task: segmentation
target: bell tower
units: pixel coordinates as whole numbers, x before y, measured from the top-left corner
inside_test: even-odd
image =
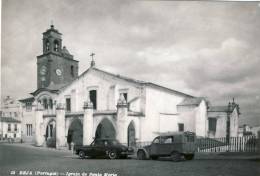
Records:
[[[73,59],[73,55],[71,55],[65,46],[62,46],[62,34],[58,30],[54,28],[54,25],[51,25],[49,29],[48,29],[43,33],[42,44],[42,54],[37,57],[37,88],[50,88],[50,86],[56,87],[60,87],[72,81],[78,77],[78,61]]]
[[[47,30],[47,31],[43,33],[43,53],[44,53],[57,52],[55,53],[61,52],[62,40],[61,36],[62,34],[57,31],[59,30],[54,29],[54,25],[51,25],[51,28]]]

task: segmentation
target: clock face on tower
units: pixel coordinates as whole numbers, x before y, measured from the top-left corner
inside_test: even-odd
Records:
[[[46,66],[42,66],[40,69],[40,74],[42,75],[46,75],[47,71],[47,67]]]
[[[59,77],[60,76],[62,75],[62,71],[60,69],[56,69],[56,73]]]

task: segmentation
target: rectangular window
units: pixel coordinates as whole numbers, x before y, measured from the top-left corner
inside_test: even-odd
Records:
[[[10,133],[11,129],[11,124],[8,124],[8,130]]]
[[[16,133],[14,133],[14,138],[16,138]]]
[[[69,112],[71,111],[71,99],[70,98],[66,98],[66,111]]]
[[[185,131],[184,130],[184,124],[182,123],[178,123],[178,130],[181,132]]]
[[[90,93],[89,94],[90,100],[93,104],[93,109],[97,109],[97,91],[96,90],[92,90],[88,92]]]
[[[15,124],[14,131],[17,131],[17,124]]]
[[[26,111],[31,111],[32,109],[32,102],[26,102]]]
[[[71,66],[71,76],[74,77],[74,66]]]
[[[214,131],[215,133],[216,129],[216,125],[217,119],[215,118],[209,118],[208,121],[209,124],[208,125],[209,131]]]
[[[49,105],[50,109],[53,109],[53,103],[52,99],[49,99]]]
[[[32,136],[32,124],[26,124],[26,133],[27,131],[26,135],[28,136]]]

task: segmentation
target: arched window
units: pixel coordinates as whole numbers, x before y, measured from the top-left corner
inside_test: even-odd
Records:
[[[56,39],[54,42],[54,51],[58,51],[59,49],[59,43]]]
[[[45,46],[46,44],[46,51],[49,51],[50,49],[50,44],[48,40],[47,39]]]

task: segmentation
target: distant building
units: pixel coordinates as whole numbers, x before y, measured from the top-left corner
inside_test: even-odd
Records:
[[[19,121],[11,117],[1,117],[0,120],[0,138],[1,140],[10,139],[10,138],[14,139],[18,141],[20,141],[21,137],[21,121]]]
[[[141,81],[105,71],[96,67],[93,57],[90,66],[85,72],[78,76],[78,63],[65,47],[62,47],[62,42],[61,33],[52,25],[50,29],[43,33],[43,53],[37,57],[37,90],[31,93],[31,97],[20,100],[23,109],[22,120],[23,139],[28,142],[35,142],[37,146],[42,146],[50,144],[54,141],[57,148],[65,147],[71,142],[78,144],[89,144],[95,138],[102,138],[106,137],[118,139],[122,143],[133,145],[137,142],[141,142],[150,141],[161,132],[178,131],[191,131],[202,137],[229,137],[238,135],[238,127],[239,107],[234,101],[223,108],[211,107],[205,98],[190,95],[149,82]]]
[[[0,119],[0,139],[6,139],[11,138],[16,140],[20,140],[21,138],[21,110],[19,102],[17,101],[13,98],[9,96],[8,96],[4,98],[1,104]]]
[[[241,126],[240,125],[238,130],[239,134],[240,137],[244,136],[248,136],[253,135],[252,131],[252,127],[246,124],[245,124]]]
[[[253,135],[255,135],[258,139],[260,136],[260,126],[253,126],[251,129]]]
[[[1,113],[3,117],[11,117],[17,120],[21,120],[21,113],[20,102],[10,96],[6,96],[2,101],[1,106]]]

